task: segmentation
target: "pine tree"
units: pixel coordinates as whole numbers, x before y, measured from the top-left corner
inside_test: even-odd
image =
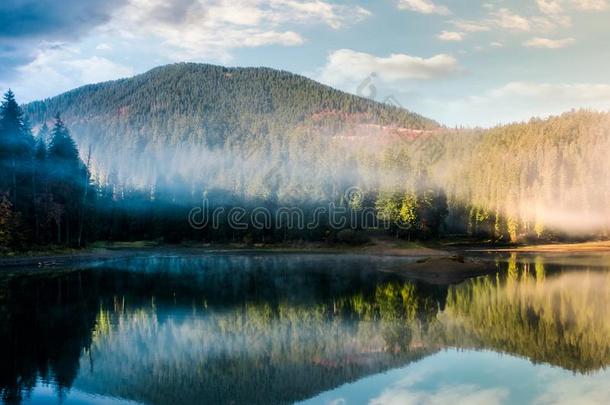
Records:
[[[78,170],[81,163],[77,146],[70,134],[68,129],[63,122],[59,113],[55,116],[55,123],[51,133],[51,139],[48,150],[48,155],[49,161],[52,166],[52,175],[57,176],[66,177]]]
[[[37,135],[35,153],[35,157],[37,161],[42,161],[46,160],[47,150],[47,145],[49,133],[48,127],[45,122],[41,127]]]
[[[20,208],[18,191],[22,176],[26,175],[29,168],[29,163],[33,150],[33,140],[29,126],[30,125],[24,124],[23,112],[16,101],[14,93],[8,89],[0,106],[0,166],[4,174],[0,180],[0,190],[9,190],[10,199],[15,205],[15,209],[19,210]]]
[[[79,153],[76,144],[72,138],[68,129],[57,113],[54,126],[51,132],[51,139],[48,150],[47,160],[49,189],[52,196],[52,208],[53,216],[57,229],[57,240],[59,244],[63,239],[68,244],[72,242],[72,237],[78,233],[83,186],[82,176],[85,169],[79,157]]]
[[[38,243],[43,242],[42,233],[44,226],[48,221],[48,211],[44,208],[48,207],[49,197],[47,179],[47,146],[48,128],[45,122],[38,133],[35,146],[34,157],[34,167],[32,179],[34,209],[35,233],[35,239]]]

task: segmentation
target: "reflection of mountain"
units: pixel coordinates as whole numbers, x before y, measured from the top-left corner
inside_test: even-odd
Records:
[[[0,286],[0,357],[11,360],[0,365],[0,389],[5,399],[18,399],[18,390],[33,386],[38,375],[56,382],[59,387],[75,386],[84,391],[153,403],[288,403],[421,358],[443,347],[480,348],[520,355],[537,362],[546,362],[579,372],[588,372],[610,364],[610,320],[605,312],[610,302],[610,272],[561,273],[559,268],[546,267],[541,259],[518,263],[514,256],[498,276],[477,278],[453,287],[434,287],[404,280],[374,269],[397,264],[389,260],[343,256],[250,256],[136,259],[116,263],[110,268],[32,277],[13,277]]]
[[[82,370],[74,384],[81,390],[131,399],[147,403],[238,403],[251,404],[292,403],[370,374],[375,374],[420,358],[430,352],[423,348],[410,348],[404,325],[389,324],[383,326],[384,330],[395,329],[403,334],[379,335],[378,324],[334,313],[332,303],[310,307],[293,307],[281,304],[275,307],[263,304],[236,308],[227,312],[214,313],[211,309],[195,315],[187,309],[179,314],[170,310],[171,315],[161,308],[142,308],[121,314],[100,312],[100,319],[107,319],[112,326],[96,332],[91,349],[92,364],[86,357],[81,362]]]
[[[2,357],[25,365],[12,368],[3,365],[2,395],[7,399],[18,399],[19,388],[26,390],[35,384],[37,376],[61,377],[60,373],[69,374],[61,386],[75,385],[85,391],[156,403],[179,402],[184,403],[217,402],[258,403],[285,403],[304,398],[353,380],[418,359],[430,351],[420,345],[410,345],[405,313],[415,314],[413,309],[405,312],[400,296],[407,290],[385,286],[388,274],[367,270],[376,260],[350,257],[301,257],[215,256],[202,259],[167,258],[150,260],[134,259],[117,263],[116,267],[72,272],[56,276],[16,277],[9,280],[3,291],[29,291],[19,296],[6,296],[3,305],[3,340],[17,346],[22,338],[34,342],[15,357],[9,343],[2,345]],[[381,320],[373,304],[378,296],[394,297],[394,307],[387,307]],[[409,284],[409,290],[415,300],[428,286]],[[21,307],[21,327],[13,328],[13,314]],[[53,364],[55,358],[69,360],[47,372],[43,364]],[[445,295],[446,289],[436,287],[422,296]],[[43,313],[48,322],[38,322],[35,313]],[[67,339],[80,344],[67,347],[61,345]],[[57,322],[64,319],[71,320],[72,324]],[[83,336],[79,339],[71,339],[72,334]],[[41,339],[42,350],[35,345]]]

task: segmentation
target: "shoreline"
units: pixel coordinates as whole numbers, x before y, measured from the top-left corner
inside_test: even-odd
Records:
[[[0,274],[32,274],[45,271],[58,272],[70,270],[70,266],[89,265],[95,262],[106,262],[140,256],[162,255],[166,254],[188,256],[237,254],[246,255],[270,255],[274,254],[285,255],[338,255],[390,257],[415,259],[404,264],[397,270],[379,270],[402,278],[422,281],[431,284],[443,285],[456,284],[471,278],[491,273],[497,269],[492,261],[466,257],[448,251],[425,247],[414,247],[405,249],[389,248],[385,246],[369,246],[365,248],[347,247],[316,247],[272,246],[261,247],[223,246],[204,246],[200,247],[163,245],[163,246],[144,248],[124,247],[112,249],[99,248],[91,250],[64,254],[33,256],[22,256],[11,258],[0,258]]]
[[[610,252],[610,241],[562,244],[554,244],[510,247],[474,246],[463,246],[438,243],[426,245],[408,242],[383,239],[361,246],[337,245],[333,246],[312,243],[256,245],[234,244],[202,244],[164,245],[138,242],[132,243],[118,243],[101,247],[98,245],[82,250],[60,251],[41,251],[40,254],[0,257],[0,270],[13,270],[60,269],[64,267],[108,261],[146,255],[176,254],[185,256],[235,254],[309,254],[354,255],[406,258],[415,258],[414,262],[407,264],[398,271],[391,272],[402,277],[417,279],[433,284],[455,284],[467,279],[494,272],[497,268],[492,260],[484,259],[476,255],[480,253],[567,253]]]
[[[134,248],[127,247],[113,248],[98,248],[90,250],[75,251],[71,253],[60,252],[56,253],[45,253],[30,255],[20,255],[0,257],[0,268],[37,266],[42,267],[58,267],[64,265],[76,264],[80,262],[100,261],[126,258],[140,255],[172,253],[186,255],[225,254],[295,254],[364,255],[394,257],[434,258],[435,257],[452,257],[452,252],[429,248],[400,249],[385,249],[342,247],[308,247],[268,246],[262,247],[221,245],[217,246],[204,246],[200,247],[163,245],[158,247]]]
[[[610,252],[610,241],[596,241],[592,242],[566,243],[558,243],[534,245],[528,245],[509,247],[488,248],[478,247],[468,249],[464,252],[490,252],[525,253],[576,253],[599,252]]]
[[[376,240],[370,244],[356,246],[346,245],[328,245],[321,243],[299,243],[257,244],[249,245],[240,243],[228,244],[184,244],[174,245],[149,242],[120,242],[112,244],[92,244],[89,248],[69,250],[64,249],[35,251],[11,256],[0,256],[0,268],[7,267],[37,266],[42,267],[55,267],[63,265],[99,260],[110,260],[138,255],[171,252],[187,255],[235,253],[248,254],[270,254],[274,253],[295,254],[343,254],[408,257],[422,258],[431,257],[448,257],[455,254],[438,246],[430,247],[408,242],[399,241]]]
[[[315,242],[256,244],[230,243],[218,244],[209,243],[193,244],[187,243],[174,245],[151,242],[119,242],[112,244],[95,243],[83,249],[63,249],[34,251],[12,255],[0,256],[0,267],[28,265],[50,265],[76,261],[113,259],[149,253],[178,252],[182,254],[207,254],[240,253],[246,254],[295,253],[345,254],[429,258],[443,258],[472,253],[551,253],[610,252],[610,241],[602,241],[575,243],[559,243],[535,245],[520,245],[499,247],[484,243],[471,243],[467,244],[435,242],[430,244],[389,239],[376,239],[364,245],[330,245]]]

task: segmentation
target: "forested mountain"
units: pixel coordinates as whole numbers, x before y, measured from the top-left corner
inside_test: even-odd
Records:
[[[402,109],[340,92],[300,76],[264,68],[229,68],[196,64],[178,64],[158,68],[133,78],[86,86],[44,101],[31,103],[20,108],[9,91],[0,109],[0,194],[0,247],[55,243],[77,245],[93,240],[126,240],[143,239],[265,242],[294,239],[360,241],[353,233],[373,227],[403,238],[428,238],[448,234],[467,234],[502,242],[532,239],[593,238],[606,237],[610,223],[610,164],[606,156],[610,146],[610,114],[576,110],[556,117],[488,129],[452,130]],[[212,223],[192,224],[193,207],[202,207],[210,221],[213,210],[222,210]],[[237,226],[230,218],[239,208]]]
[[[546,239],[570,235],[607,237],[610,226],[610,161],[607,156],[610,149],[610,114],[590,111],[573,111],[557,116],[483,130],[454,133],[448,132],[440,138],[445,148],[445,157],[439,161],[435,168],[438,183],[442,184],[449,197],[449,206],[465,208],[451,210],[449,223],[460,224],[462,231],[509,240],[517,240],[526,237]]]
[[[132,78],[81,87],[53,98],[24,106],[24,112],[35,128],[46,122],[50,125],[56,113],[61,112],[64,121],[68,123],[82,152],[92,149],[93,172],[103,182],[111,181],[130,186],[147,187],[170,182],[195,183],[206,189],[221,188],[233,193],[250,195],[269,194],[275,192],[259,185],[281,166],[283,178],[289,171],[301,172],[309,169],[309,161],[326,149],[328,140],[316,140],[321,135],[353,134],[356,130],[387,127],[420,130],[439,128],[438,123],[397,107],[341,92],[301,76],[266,68],[228,68],[204,64],[182,63],[157,68]],[[284,180],[278,194],[293,194],[291,189],[303,187],[300,180],[289,186]],[[314,189],[328,175],[326,171],[318,175],[307,173]],[[242,177],[249,177],[251,186],[244,190]],[[253,167],[261,177],[252,180]],[[292,149],[297,156],[286,156]]]
[[[185,144],[215,148],[233,142],[243,142],[252,138],[286,134],[302,123],[326,122],[336,126],[358,123],[386,125],[417,129],[429,129],[439,127],[435,122],[400,108],[341,92],[301,76],[267,68],[229,68],[205,64],[181,63],[156,68],[146,73],[131,78],[85,86],[46,100],[25,105],[24,111],[34,125],[50,121],[58,111],[69,122],[79,144],[93,146],[108,152],[120,146],[122,151],[137,152]]]

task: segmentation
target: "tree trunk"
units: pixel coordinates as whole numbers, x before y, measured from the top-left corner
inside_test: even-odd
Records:
[[[58,217],[60,218],[56,221],[57,227],[57,242],[59,246],[61,243],[61,217]]]
[[[34,213],[35,229],[35,239],[38,244],[40,240],[39,235],[40,234],[39,230],[40,226],[39,221],[39,212],[37,199],[36,174],[36,170],[33,164],[32,177],[31,175],[32,181],[32,200]]]
[[[92,149],[90,144],[89,146],[85,173],[84,174],[84,189],[82,201],[80,209],[78,234],[77,237],[77,246],[80,247],[82,246],[82,234],[84,223],[85,211],[86,201],[88,193],[89,183],[89,169]]]
[[[13,204],[16,204],[17,198],[17,188],[16,183],[17,185],[16,178],[16,163],[14,157],[13,157],[11,162],[12,168],[12,185],[13,193],[12,197],[13,201],[12,200]]]

